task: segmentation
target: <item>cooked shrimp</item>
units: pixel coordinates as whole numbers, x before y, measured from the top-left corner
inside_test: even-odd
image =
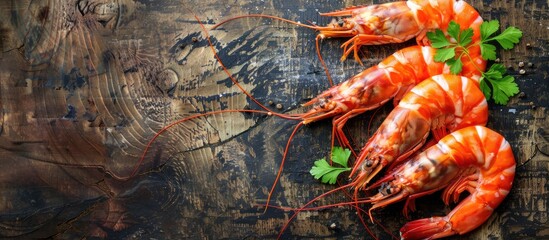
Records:
[[[352,37],[341,46],[344,50],[342,61],[353,51],[355,60],[360,61],[358,54],[359,47],[363,45],[377,45],[391,43],[400,43],[416,37],[416,41],[421,45],[427,44],[426,33],[433,30],[438,29],[446,30],[450,21],[456,21],[463,29],[471,27],[474,31],[473,41],[480,39],[480,25],[483,21],[478,12],[471,6],[464,1],[448,0],[409,0],[362,7],[353,7],[338,11],[320,14],[324,16],[351,16],[342,20],[342,23],[334,22],[325,27],[316,27],[320,32],[318,38],[343,37]]]
[[[457,202],[461,193],[467,191],[471,194],[463,200],[446,216],[439,216],[411,221],[403,226],[400,231],[402,239],[432,239],[467,233],[481,225],[485,222],[510,191],[514,177],[516,163],[509,143],[499,134],[494,131],[482,126],[472,126],[454,132],[441,139],[438,143],[408,161],[383,179],[379,192],[368,200],[373,203],[370,212],[375,209],[384,207],[397,201],[406,200],[405,215],[408,208],[414,209],[413,200],[441,189],[446,188],[443,195],[446,205],[451,197]]]
[[[486,125],[488,117],[487,102],[477,82],[465,77],[453,75],[438,75],[425,80],[410,90],[403,98],[398,105],[387,117],[375,133],[366,144],[358,156],[351,174],[354,178],[354,184],[357,190],[365,188],[368,182],[387,165],[397,163],[415,153],[425,142],[431,130],[434,134],[435,138],[440,139],[449,131],[451,132],[464,127],[476,125]]]
[[[342,44],[343,52],[341,60],[345,60],[350,53],[354,51],[354,58],[361,63],[358,53],[360,46],[367,45],[378,45],[390,43],[400,43],[416,37],[416,41],[421,45],[429,45],[425,33],[438,29],[446,30],[450,21],[455,21],[464,29],[471,27],[474,31],[473,42],[480,40],[480,26],[483,21],[479,13],[471,6],[465,2],[460,0],[410,0],[359,7],[351,7],[338,11],[320,14],[324,16],[342,17],[349,16],[339,21],[334,20],[326,26],[308,25],[273,16],[258,14],[239,16],[228,19],[215,25],[212,30],[227,22],[238,18],[255,17],[271,18],[320,31],[317,37],[317,47],[319,39],[330,38],[351,38]]]

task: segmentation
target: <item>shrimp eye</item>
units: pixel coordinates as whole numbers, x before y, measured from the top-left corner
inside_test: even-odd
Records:
[[[326,25],[333,28],[336,28],[340,26],[341,25],[340,22],[342,20],[339,20],[339,21],[334,18],[333,18],[330,23],[331,24]]]
[[[326,103],[328,102],[326,98],[322,98],[318,100],[318,102],[317,106],[320,108],[324,109],[326,107]]]
[[[380,186],[380,187],[378,191],[379,191],[379,193],[385,196],[390,195],[392,193],[391,186],[389,183],[385,182]]]
[[[343,27],[345,23],[343,19],[339,19],[338,22],[337,22],[340,27]]]
[[[368,159],[365,163],[366,167],[371,167],[373,165],[373,161],[369,160]]]

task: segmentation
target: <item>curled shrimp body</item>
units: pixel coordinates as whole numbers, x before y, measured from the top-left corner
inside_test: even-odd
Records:
[[[413,202],[415,198],[429,194],[444,188],[443,197],[445,203],[449,204],[451,199],[458,203],[460,194],[466,191],[471,193],[463,200],[446,216],[439,216],[411,221],[404,225],[400,230],[402,239],[432,239],[467,233],[484,223],[490,216],[496,207],[500,204],[510,191],[514,177],[516,164],[511,147],[504,137],[494,131],[482,126],[472,126],[454,132],[441,139],[438,143],[408,161],[383,179],[379,193],[369,199],[373,204],[369,211],[380,208],[401,200],[406,200],[405,215],[408,208],[414,209]]]
[[[474,32],[473,41],[480,39],[480,25],[483,21],[478,12],[471,6],[464,1],[448,0],[411,0],[359,7],[351,7],[343,10],[320,14],[324,16],[335,16],[339,17],[350,16],[339,21],[335,21],[324,27],[316,26],[315,29],[319,31],[318,38],[347,37],[352,38],[341,45],[344,50],[342,61],[352,52],[354,52],[354,58],[360,62],[358,54],[358,49],[363,45],[377,45],[391,43],[400,43],[416,37],[417,42],[421,45],[427,45],[426,33],[435,29],[441,29],[446,30],[450,21],[454,21],[464,28],[473,28]]]
[[[365,145],[358,156],[351,174],[354,179],[354,184],[357,190],[365,187],[370,180],[386,166],[390,164],[394,165],[416,152],[425,142],[431,130],[437,140],[443,137],[447,131],[451,132],[464,127],[476,125],[486,125],[488,118],[487,102],[476,81],[466,77],[453,75],[437,75],[423,81],[409,91],[387,117],[375,133]]]

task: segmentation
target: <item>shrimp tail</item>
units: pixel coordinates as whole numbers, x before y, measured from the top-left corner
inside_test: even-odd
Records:
[[[415,166],[422,166],[413,175],[415,185],[418,179],[422,179],[423,183],[414,186],[410,185],[403,186],[393,183],[384,184],[396,189],[400,188],[419,189],[418,186],[426,186],[431,183],[430,187],[421,189],[425,194],[415,190],[411,196],[423,195],[438,188],[446,187],[445,196],[447,202],[450,195],[458,196],[462,191],[470,191],[469,195],[456,206],[448,215],[415,220],[404,225],[400,230],[402,239],[433,239],[445,237],[457,234],[461,235],[469,232],[483,224],[493,213],[495,208],[499,205],[508,194],[514,178],[516,163],[509,143],[499,134],[487,128],[480,126],[474,126],[459,130],[445,137],[434,146],[423,152],[421,158],[423,163],[416,162]],[[426,175],[437,171],[429,171],[430,173],[421,172],[430,159],[439,159],[437,168],[442,169],[436,177],[421,178]],[[454,162],[454,166],[442,164],[445,162]],[[408,162],[409,168],[413,166],[412,162]],[[455,167],[463,169],[460,173]],[[451,156],[447,156],[444,152],[449,152]],[[476,172],[472,172],[472,168],[476,168]],[[401,182],[407,181],[402,178]],[[469,188],[462,185],[469,185]]]
[[[438,216],[416,220],[406,223],[400,230],[402,239],[436,239],[454,235],[457,234],[463,234],[472,230],[484,223],[493,213],[493,208],[487,207],[472,200],[468,197],[446,216]]]
[[[440,238],[446,236],[454,235],[455,234],[452,230],[450,225],[446,217],[430,217],[432,218],[427,218],[416,220],[409,222],[403,226],[400,230],[401,239],[427,239]]]

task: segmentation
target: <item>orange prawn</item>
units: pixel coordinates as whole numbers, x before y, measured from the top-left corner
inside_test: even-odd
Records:
[[[508,194],[512,186],[516,164],[510,144],[499,134],[494,131],[482,126],[472,126],[454,132],[441,139],[438,143],[411,159],[381,180],[377,185],[381,185],[378,193],[366,201],[373,204],[369,211],[384,207],[397,201],[406,200],[404,212],[407,216],[407,209],[415,210],[414,199],[444,189],[443,200],[448,205],[451,200],[458,203],[460,194],[466,191],[471,193],[445,216],[438,216],[416,220],[406,223],[400,230],[402,239],[432,239],[467,233],[483,224]]]
[[[461,76],[443,74],[432,77],[423,81],[409,91],[387,117],[375,133],[365,145],[356,160],[350,176],[355,178],[354,183],[356,190],[364,188],[370,180],[386,166],[390,164],[394,166],[418,150],[425,142],[431,130],[434,134],[435,139],[439,140],[449,132],[472,125],[486,125],[488,118],[488,109],[486,99],[475,80]]]
[[[321,15],[338,17],[351,16],[342,20],[342,23],[334,22],[325,27],[316,27],[320,32],[318,36],[321,39],[335,37],[352,37],[342,45],[343,51],[342,61],[353,51],[354,57],[359,62],[358,49],[363,45],[377,45],[391,43],[400,43],[416,37],[416,40],[419,45],[427,45],[428,41],[425,34],[436,29],[447,29],[449,23],[453,20],[464,26],[472,27],[474,31],[473,41],[480,39],[480,25],[483,21],[478,12],[471,6],[464,1],[448,0],[409,0],[362,7],[352,7],[339,11],[321,14]]]
[[[352,51],[356,61],[361,62],[358,53],[360,47],[364,45],[378,45],[392,43],[402,43],[415,37],[419,45],[430,45],[425,33],[438,29],[446,30],[451,20],[459,23],[462,28],[472,28],[474,32],[473,41],[480,39],[480,26],[483,21],[480,15],[472,6],[461,0],[410,0],[358,7],[354,6],[338,11],[319,14],[323,16],[346,17],[339,21],[334,20],[326,26],[309,25],[273,16],[258,14],[253,14],[234,17],[223,21],[212,27],[213,30],[226,23],[235,19],[253,17],[271,18],[319,31],[316,39],[317,45],[317,52],[322,62],[318,46],[319,39],[330,38],[351,38],[341,45],[343,49],[342,62]]]

